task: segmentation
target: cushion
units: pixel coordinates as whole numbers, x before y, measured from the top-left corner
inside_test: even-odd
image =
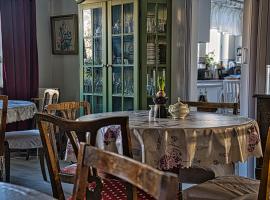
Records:
[[[64,174],[73,175],[75,176],[77,167],[77,163],[75,163],[64,167],[60,169],[60,173]],[[108,174],[103,171],[98,169],[97,172],[99,177],[103,178],[101,179],[105,178],[114,179],[118,179],[118,178],[112,175]]]
[[[235,176],[225,176],[223,177],[219,177],[215,179],[207,181],[207,182],[194,186],[183,191],[183,200],[239,200],[244,198],[242,197],[247,197],[247,199],[257,199],[258,192],[259,190],[259,186],[260,182],[256,180],[243,177]]]
[[[127,194],[126,196],[125,186],[121,180],[113,179],[103,179],[103,183],[102,198],[101,200],[127,200]],[[155,199],[141,190],[138,189],[137,192],[137,199],[140,200],[153,200]],[[91,192],[92,191],[94,190],[96,185],[95,184],[94,182],[90,183],[89,182],[88,188]],[[68,200],[72,200],[72,197],[68,199]]]
[[[32,130],[14,131],[5,133],[5,140],[8,142],[10,150],[11,149],[28,149],[41,148],[42,146],[42,144],[39,131],[38,129],[34,129]]]
[[[73,164],[72,164],[64,167],[60,169],[61,173],[65,174],[74,175],[76,174],[77,164],[77,163]]]

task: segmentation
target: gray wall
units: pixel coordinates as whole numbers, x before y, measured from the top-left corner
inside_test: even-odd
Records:
[[[79,74],[79,55],[52,55],[51,46],[50,20],[50,16],[62,15],[71,14],[78,14],[78,9],[77,5],[74,0],[37,0],[36,6],[37,10],[37,35],[38,45],[39,63],[40,87],[53,87],[60,88],[60,97],[62,101],[79,100],[80,77]]]

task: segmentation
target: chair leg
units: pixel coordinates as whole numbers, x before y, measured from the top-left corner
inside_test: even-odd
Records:
[[[4,144],[5,150],[4,154],[5,158],[5,172],[6,176],[5,179],[6,177],[6,182],[10,182],[10,152],[9,145],[7,141],[6,140]]]
[[[29,160],[30,154],[30,150],[28,148],[26,151],[26,160]]]
[[[47,178],[45,166],[45,161],[44,152],[43,148],[39,148],[38,150],[39,154],[40,165],[43,178],[44,181],[47,181]]]

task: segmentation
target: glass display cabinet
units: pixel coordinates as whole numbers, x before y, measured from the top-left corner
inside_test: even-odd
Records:
[[[159,89],[158,86],[159,79],[165,79],[165,92],[167,97],[170,97],[170,71],[171,61],[170,57],[171,55],[170,51],[171,47],[171,1],[167,0],[146,0],[141,2],[142,17],[141,22],[141,51],[141,83],[142,87],[140,91],[141,93],[141,109],[148,109],[149,105],[153,104],[153,97]]]
[[[79,15],[80,67],[81,85],[80,92],[81,100],[85,100],[91,102],[92,112],[96,113],[110,111],[135,110],[140,108],[146,108],[150,101],[151,97],[157,89],[157,79],[162,76],[166,81],[166,89],[167,97],[169,93],[170,54],[169,50],[170,46],[168,32],[170,35],[168,15],[168,5],[167,0],[115,0],[107,1],[87,0],[79,5]],[[140,36],[140,43],[138,40]]]

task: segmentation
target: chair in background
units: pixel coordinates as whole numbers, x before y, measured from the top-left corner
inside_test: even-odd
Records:
[[[235,80],[227,79],[228,80],[223,80],[223,88],[220,101],[223,102],[235,103],[239,103],[240,93],[240,81],[239,79]]]
[[[220,109],[224,109],[229,110],[231,109],[233,114],[236,115],[240,112],[238,112],[239,108],[239,104],[237,103],[224,103],[208,102],[204,102],[186,101],[182,101],[183,103],[188,104],[189,107],[196,107],[198,111],[209,112],[217,112],[219,108]]]
[[[47,180],[45,167],[44,160],[44,156],[42,144],[40,137],[40,134],[38,129],[30,129],[32,130],[28,130],[16,131],[6,132],[5,137],[5,145],[6,175],[6,179],[9,183],[10,179],[10,150],[27,150],[27,160],[29,157],[29,149],[38,149],[38,151],[40,162],[43,179],[46,181]],[[44,97],[41,111],[45,113],[46,107],[47,105],[53,103],[57,103],[59,98],[59,90],[47,89],[44,92]]]
[[[8,97],[4,95],[0,95],[1,107],[1,117],[0,134],[0,181],[3,181],[5,177],[4,176],[4,167],[5,169],[4,162],[5,164],[4,155],[4,143],[6,127],[7,112],[8,104]]]
[[[39,88],[39,97],[35,98],[32,99],[35,104],[36,104],[37,108],[40,112],[44,112],[47,105],[52,104],[58,103],[59,99],[59,93],[60,93],[58,88]]]
[[[119,125],[121,128],[121,138],[123,150],[123,155],[132,158],[131,143],[130,135],[128,125],[128,117],[115,117],[98,119],[91,121],[81,121],[67,120],[53,115],[38,113],[35,116],[37,121],[40,132],[43,145],[46,156],[53,194],[54,198],[62,200],[64,199],[64,195],[63,190],[61,184],[61,174],[58,157],[55,139],[55,127],[58,127],[61,131],[65,132],[67,136],[71,141],[76,157],[78,154],[79,149],[77,143],[74,139],[73,134],[75,134],[79,142],[87,142],[88,138],[90,133],[90,141],[88,141],[89,145],[95,146],[97,138],[98,130],[103,127],[111,125]],[[109,139],[116,139],[118,135],[112,134],[108,135]],[[113,185],[116,187],[118,185]]]
[[[270,130],[269,128],[267,138],[263,160],[263,164],[261,176],[261,181],[244,177],[236,176],[228,176],[220,177],[192,187],[187,189],[188,190],[183,191],[183,200],[190,200],[205,199],[209,200],[224,199],[229,199],[227,200],[233,199],[264,200],[269,200],[270,196]]]
[[[64,118],[70,120],[76,120],[80,113],[81,109],[83,110],[83,115],[87,115],[90,114],[90,105],[88,102],[84,101],[82,102],[64,102],[57,104],[49,104],[46,109],[47,113],[54,115],[59,115]],[[57,130],[58,131],[55,130],[56,143],[58,155],[62,158],[63,154],[66,149],[72,151],[73,151],[73,149],[70,142],[75,141],[77,141],[76,135],[73,135],[74,139],[69,142],[66,141],[66,136],[64,132]],[[77,165],[76,164],[72,164],[67,166],[63,168],[61,168],[61,180],[64,182],[69,183],[73,183]],[[67,144],[68,142],[68,148],[66,148],[65,144]],[[74,145],[78,145],[77,142],[76,144],[72,144]]]
[[[208,168],[196,167],[192,167],[190,168],[180,169],[179,172],[179,179],[182,183],[199,184],[204,182],[215,178],[215,173],[212,169]],[[239,104],[237,103],[221,103],[199,102],[187,101],[183,101],[183,103],[188,104],[190,108],[191,107],[196,107],[198,111],[211,112],[217,112],[218,109],[231,109],[234,115],[237,115],[238,113]],[[231,169],[234,167],[232,167],[228,165],[228,168]]]
[[[96,196],[103,197],[99,199],[106,199],[107,195],[111,197],[110,199],[131,199],[139,193],[139,196],[142,197],[143,193],[137,192],[137,188],[152,196],[148,199],[167,200],[177,199],[178,187],[178,179],[175,174],[163,172],[129,158],[110,152],[106,151],[81,143],[78,158],[78,166],[76,176],[76,180],[73,191],[73,199],[80,200],[84,200],[87,193],[92,194],[96,192]],[[110,190],[112,188],[108,185],[113,181],[121,183],[119,180],[113,180],[103,179],[103,188],[89,188],[89,174],[91,179],[98,180],[95,170],[101,168],[105,172],[115,176],[128,183],[125,185],[131,189],[123,192],[117,191],[120,195],[121,196],[114,196]],[[90,185],[98,183],[97,182],[91,181]],[[147,199],[147,195],[145,198],[140,199]]]

